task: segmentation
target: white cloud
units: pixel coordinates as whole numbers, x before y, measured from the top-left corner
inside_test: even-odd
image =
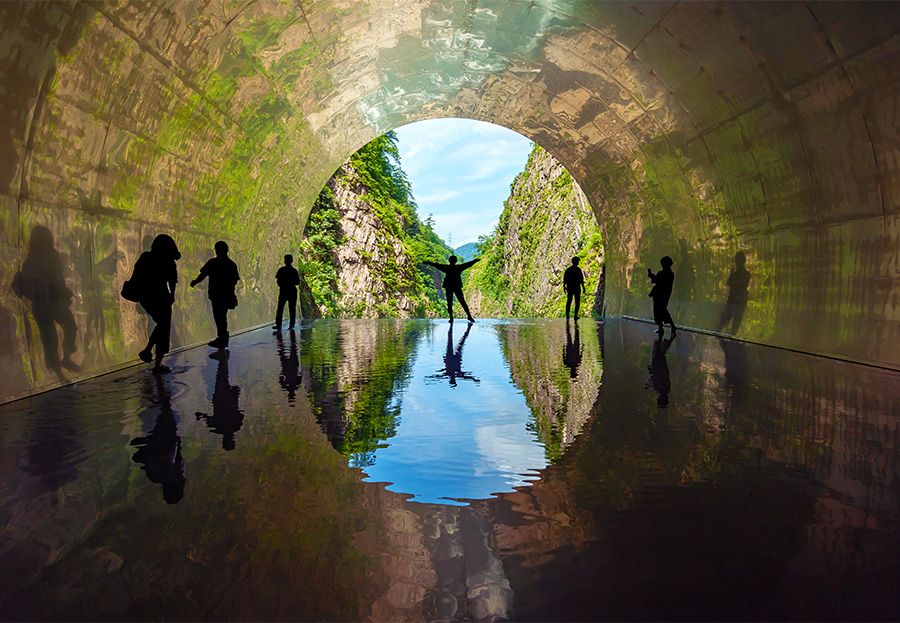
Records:
[[[530,140],[503,127],[487,123],[463,119],[440,119],[410,124],[397,129],[402,165],[409,179],[422,216],[433,213],[438,234],[448,241],[451,234],[454,246],[476,240],[478,236],[490,233],[498,218],[513,179],[523,168],[532,145]]]

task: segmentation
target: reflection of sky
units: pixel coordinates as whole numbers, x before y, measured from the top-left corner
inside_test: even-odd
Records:
[[[448,323],[437,321],[432,325],[433,333],[420,341],[408,384],[402,387],[400,418],[397,434],[386,442],[387,446],[376,451],[373,465],[366,467],[367,481],[392,483],[390,490],[413,495],[415,501],[448,503],[447,498],[487,498],[493,493],[507,491],[536,477],[534,471],[547,465],[544,450],[536,435],[527,429],[531,416],[522,392],[512,383],[509,370],[494,329],[489,322],[480,321],[473,326],[462,353],[462,371],[471,374],[481,382],[458,378],[456,387],[451,387],[447,378],[429,378],[443,370]],[[453,349],[465,332],[466,322],[455,322],[453,329]]]

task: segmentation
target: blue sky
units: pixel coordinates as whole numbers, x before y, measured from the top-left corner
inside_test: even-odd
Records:
[[[410,181],[420,217],[425,220],[432,213],[437,233],[454,248],[477,240],[478,236],[489,234],[497,222],[514,177],[523,169],[532,145],[530,140],[515,132],[493,124],[465,119],[438,119],[413,123],[396,130],[401,158],[401,164]]]

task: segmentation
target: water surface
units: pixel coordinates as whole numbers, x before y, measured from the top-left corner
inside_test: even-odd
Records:
[[[657,341],[649,326],[628,322],[566,324],[562,320],[459,323],[381,320],[307,322],[296,334],[254,331],[234,338],[229,356],[211,359],[205,347],[174,355],[172,375],[160,379],[137,367],[0,407],[0,611],[5,619],[484,619],[895,619],[900,617],[900,485],[900,374],[684,332],[674,342]]]

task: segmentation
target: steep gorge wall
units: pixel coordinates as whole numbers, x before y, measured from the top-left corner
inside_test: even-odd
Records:
[[[388,152],[393,151],[397,159],[395,137],[390,133],[368,144],[338,169],[321,192],[310,215],[300,257],[301,273],[314,299],[310,315],[330,317],[431,317],[443,313],[437,271],[421,264],[422,260],[445,256],[451,252],[427,222],[419,220],[399,159],[393,161]]]
[[[467,297],[475,315],[509,317],[561,316],[564,312],[566,298],[562,288],[562,277],[573,256],[579,256],[586,281],[587,295],[582,297],[582,313],[602,305],[602,276],[604,255],[601,233],[589,202],[566,168],[543,149],[535,144],[524,170],[516,177],[493,235],[481,244],[481,261],[470,270],[467,279]]]

